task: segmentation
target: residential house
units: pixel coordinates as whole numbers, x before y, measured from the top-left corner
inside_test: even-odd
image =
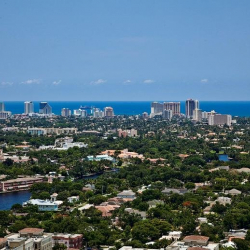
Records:
[[[58,209],[58,204],[55,202],[53,202],[49,200],[32,199],[28,201],[23,203],[23,206],[32,205],[37,205],[38,207],[38,211],[57,211]]]
[[[236,195],[240,195],[242,192],[236,189],[230,189],[232,190],[227,190],[226,189],[225,194],[233,195],[232,196]]]
[[[118,199],[119,198],[123,198],[130,199],[132,200],[136,198],[135,193],[131,190],[125,190],[117,194]]]
[[[162,192],[163,194],[168,195],[175,193],[176,194],[182,195],[188,192],[188,189],[184,188],[178,188],[180,189],[172,188],[165,188]]]

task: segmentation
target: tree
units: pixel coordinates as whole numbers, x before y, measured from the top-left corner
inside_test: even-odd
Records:
[[[158,239],[160,236],[160,230],[158,230],[149,220],[146,220],[138,222],[133,226],[132,233],[133,239],[141,241],[142,243],[146,243],[147,241],[154,240]]]

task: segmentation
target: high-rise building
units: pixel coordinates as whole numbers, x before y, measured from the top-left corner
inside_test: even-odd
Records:
[[[10,111],[0,111],[0,119],[8,119],[12,114]]]
[[[5,111],[5,106],[4,102],[0,102],[0,112]]]
[[[39,107],[39,113],[42,114],[51,115],[52,113],[52,107],[46,102],[40,102]]]
[[[208,116],[208,124],[211,125],[224,125],[226,124],[227,126],[231,126],[232,122],[232,116],[230,115],[214,114],[212,114]]]
[[[104,117],[104,112],[98,108],[95,108],[93,111],[93,117],[96,118],[100,118]]]
[[[76,109],[78,110],[73,110],[73,112],[74,116],[83,117],[87,117],[87,115],[88,115],[86,110],[84,109]]]
[[[208,119],[209,114],[210,115],[214,115],[218,113],[217,112],[213,110],[209,112],[205,111],[202,112],[202,119]]]
[[[171,120],[173,115],[173,111],[171,110],[164,110],[162,115],[163,119]]]
[[[200,109],[195,109],[193,112],[193,120],[196,121],[201,122],[202,120],[202,110]]]
[[[199,109],[199,104],[198,100],[189,99],[187,100],[186,101],[186,107],[185,105],[186,117],[188,118],[192,118],[193,116],[193,112],[195,109]]]
[[[112,107],[105,107],[104,112],[104,116],[107,117],[114,117],[114,112]]]
[[[180,115],[180,102],[164,102],[163,105],[163,109],[166,110],[171,110],[172,112],[173,117],[175,115]]]
[[[63,108],[61,111],[61,116],[66,117],[72,116],[71,115],[71,110],[68,108]]]
[[[25,114],[29,114],[34,113],[34,106],[33,102],[29,101],[25,101],[27,102],[24,102],[24,112]]]
[[[151,114],[155,114],[159,115],[159,114],[161,115],[163,111],[163,104],[158,102],[152,102],[151,105]]]

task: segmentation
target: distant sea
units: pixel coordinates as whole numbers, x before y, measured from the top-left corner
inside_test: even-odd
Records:
[[[54,114],[59,115],[61,114],[61,108],[68,108],[72,110],[77,109],[81,106],[91,106],[102,109],[105,107],[109,106],[113,107],[115,115],[137,115],[146,112],[150,113],[150,107],[151,101],[140,101],[136,102],[122,101],[101,101],[103,102],[93,101],[47,101],[52,106],[52,110]],[[243,116],[250,117],[250,101],[200,101],[200,108],[204,111],[209,111],[214,110],[219,113],[224,114],[230,114],[233,116]],[[12,112],[14,114],[20,114],[24,112],[24,102],[18,101],[5,101],[5,109]],[[181,113],[185,113],[185,101],[181,101]],[[39,107],[39,103],[38,101],[34,103],[35,112],[38,112]]]

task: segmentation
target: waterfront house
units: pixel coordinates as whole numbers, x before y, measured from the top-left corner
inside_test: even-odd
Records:
[[[49,200],[32,199],[28,201],[23,203],[23,206],[32,205],[37,205],[38,207],[38,211],[57,211],[58,209],[58,204],[55,202],[53,202]]]

